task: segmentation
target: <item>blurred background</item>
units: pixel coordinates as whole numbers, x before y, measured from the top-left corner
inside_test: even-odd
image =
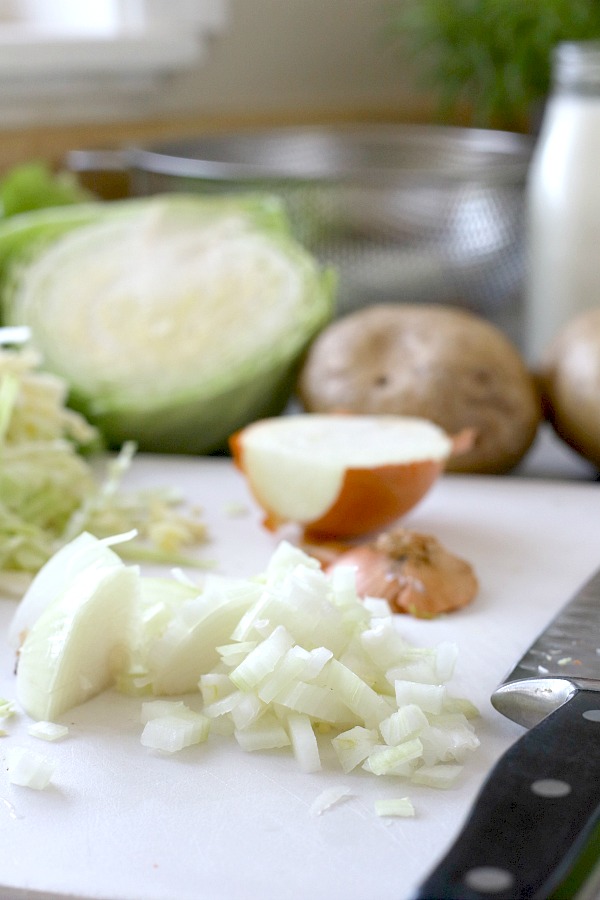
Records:
[[[0,74],[0,167],[42,156],[58,161],[73,147],[108,145],[124,141],[145,141],[241,126],[361,120],[424,121],[430,117],[429,104],[414,94],[409,73],[395,42],[385,35],[389,10],[380,0],[212,0],[121,3],[108,0],[89,0],[85,3],[34,3],[3,0],[0,6]]]
[[[475,124],[527,131],[536,125],[548,83],[551,49],[558,40],[597,37],[600,33],[600,12],[593,0],[391,0],[85,0],[0,0],[0,167],[42,155],[59,161],[73,146],[108,145],[124,141],[143,141],[242,126],[350,121],[443,122],[451,124]]]
[[[72,166],[84,183],[104,199],[190,187],[190,179],[132,177],[131,166],[113,160],[98,165],[72,152],[141,148],[231,165],[221,188],[267,187],[286,195],[299,238],[341,273],[339,313],[367,303],[404,300],[460,303],[495,319],[518,344],[522,336],[521,296],[524,268],[524,193],[526,176],[551,84],[552,52],[558,43],[600,37],[600,5],[594,0],[353,0],[74,0],[0,0],[0,174],[30,161],[41,160],[53,167]],[[319,192],[297,198],[289,194],[281,179],[317,180]],[[275,133],[282,128],[309,129],[295,132],[283,144]],[[186,175],[203,176],[194,188],[213,187],[203,172],[187,170]],[[260,133],[255,144],[236,141],[238,133]],[[342,179],[346,186],[344,194],[323,188]],[[209,143],[215,135],[234,135],[234,141]],[[252,172],[239,172],[239,164],[254,166]],[[354,128],[350,137],[335,129]]]
[[[253,186],[280,187],[274,176],[318,177],[320,184],[342,177],[361,189],[353,194],[302,197],[303,213],[311,206],[310,221],[295,222],[300,239],[319,237],[309,248],[341,271],[340,313],[369,302],[396,300],[455,302],[489,315],[520,343],[525,177],[550,86],[552,52],[558,42],[600,37],[600,5],[594,0],[359,0],[85,0],[0,0],[0,176],[15,166],[40,159],[52,167],[74,166],[85,184],[105,199],[189,187],[183,182],[132,179],[128,166],[73,163],[72,151],[166,147],[167,154],[255,165]],[[258,131],[262,140],[254,145],[196,143],[216,135]],[[326,129],[325,134],[294,135],[284,146],[263,138],[281,128]],[[339,140],[334,129],[346,126],[363,130]],[[229,186],[248,187],[232,170]],[[380,125],[397,129],[394,133],[376,131]]]
[[[380,302],[448,303],[485,315],[524,350],[524,301],[527,266],[526,181],[550,94],[554,49],[563,42],[592,42],[600,37],[600,4],[595,0],[85,0],[0,0],[0,177],[27,163],[40,161],[56,170],[67,167],[103,200],[175,190],[224,191],[263,188],[283,196],[298,238],[339,276],[336,316]],[[8,214],[6,194],[0,184],[4,216]]]

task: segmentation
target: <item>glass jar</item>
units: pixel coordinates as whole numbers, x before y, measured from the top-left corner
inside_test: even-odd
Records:
[[[540,133],[530,165],[527,189],[528,272],[525,289],[525,349],[528,360],[534,366],[538,363],[546,347],[563,324],[584,310],[600,305],[600,42],[564,42],[556,47],[553,59],[553,89],[547,103]]]

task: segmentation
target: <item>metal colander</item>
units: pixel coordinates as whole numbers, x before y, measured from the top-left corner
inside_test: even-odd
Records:
[[[312,127],[258,130],[189,139],[145,148],[128,148],[111,154],[77,150],[69,156],[69,166],[77,171],[120,168],[128,171],[131,193],[145,195],[174,190],[213,192],[265,190],[280,195],[286,204],[296,236],[324,262],[339,270],[339,314],[376,302],[453,302],[497,319],[508,314],[518,300],[524,267],[523,246],[524,187],[532,146],[524,135],[495,131],[415,125],[360,125],[332,128]]]

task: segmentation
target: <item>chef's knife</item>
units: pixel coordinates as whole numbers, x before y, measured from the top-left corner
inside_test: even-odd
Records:
[[[600,819],[600,569],[543,631],[490,700],[498,711],[529,729],[501,758],[486,781],[456,842],[418,891],[414,900],[509,900],[549,898],[569,873]]]

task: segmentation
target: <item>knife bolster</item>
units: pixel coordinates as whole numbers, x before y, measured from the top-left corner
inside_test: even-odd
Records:
[[[531,728],[537,725],[549,715],[565,704],[579,690],[579,685],[572,680],[553,677],[527,678],[510,682],[502,685],[491,695],[491,702],[495,709],[506,717],[527,728]]]

